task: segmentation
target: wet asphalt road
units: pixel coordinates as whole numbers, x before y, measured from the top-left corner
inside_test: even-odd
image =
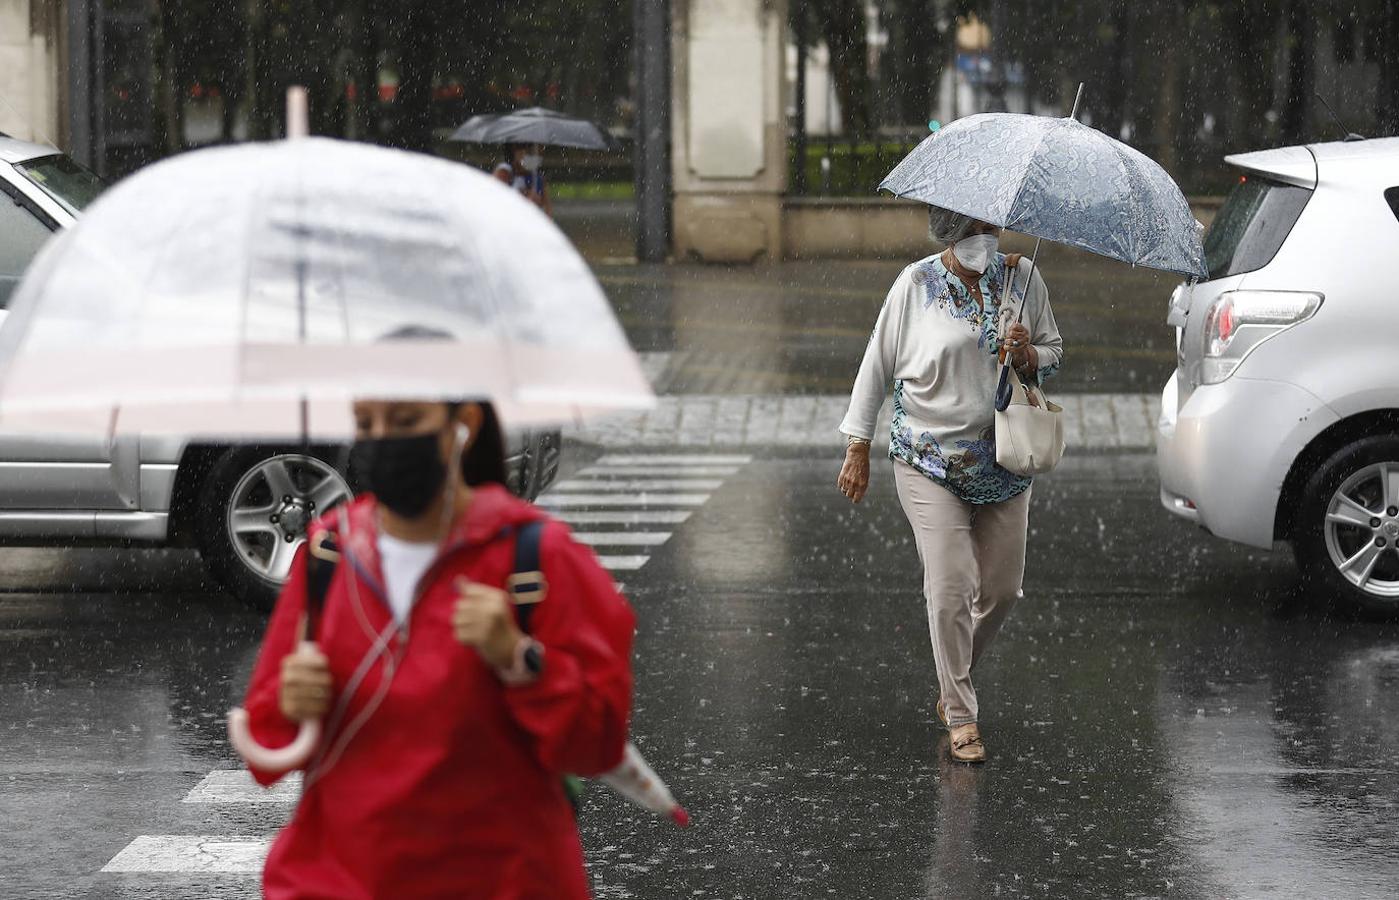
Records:
[[[977,679],[991,761],[981,769],[952,765],[933,715],[935,684],[913,548],[884,463],[865,504],[856,510],[834,491],[831,459],[757,454],[624,580],[639,615],[635,738],[695,816],[688,832],[632,811],[595,788],[584,801],[583,832],[598,897],[1199,897],[1390,897],[1399,878],[1399,628],[1326,613],[1296,583],[1290,559],[1226,545],[1173,521],[1157,506],[1151,461],[1141,456],[1078,456],[1035,486],[1027,595]],[[138,834],[268,835],[286,816],[278,804],[191,805],[179,802],[211,769],[234,765],[222,736],[222,714],[240,691],[256,647],[261,621],[207,584],[193,558],[172,552],[0,550],[0,897],[171,898],[254,896],[253,877],[99,873]],[[590,453],[573,447],[568,465],[582,467]]]

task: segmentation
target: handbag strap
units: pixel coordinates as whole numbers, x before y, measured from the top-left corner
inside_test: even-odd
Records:
[[[1002,294],[999,307],[1003,308],[1011,295],[1011,286],[1020,261],[1023,255],[1018,253],[1006,254],[1005,261],[1005,274],[1003,278]],[[1003,347],[998,352],[998,362],[1003,366],[1008,366],[1008,355]],[[1023,314],[1023,301],[1016,317],[1017,323]],[[1000,381],[1005,382],[1004,373]]]

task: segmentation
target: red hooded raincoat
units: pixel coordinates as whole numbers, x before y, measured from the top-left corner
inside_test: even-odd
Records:
[[[561,784],[562,773],[599,774],[618,765],[626,741],[632,684],[630,662],[634,615],[590,550],[572,540],[565,525],[548,520],[541,543],[541,564],[550,592],[533,614],[531,632],[545,647],[545,670],[536,682],[507,687],[477,653],[455,641],[451,622],[457,577],[502,588],[515,562],[511,527],[546,515],[494,485],[477,488],[472,503],[419,586],[419,598],[403,630],[396,629],[383,594],[372,497],[359,499],[346,509],[347,527],[336,527],[342,556],[326,599],[317,639],[330,664],[336,691],[320,749],[309,765],[302,799],[268,854],[263,885],[268,898],[410,898],[414,897],[585,898],[589,893],[574,816]],[[289,744],[297,727],[279,713],[278,697],[280,661],[295,648],[305,603],[305,569],[299,557],[269,625],[245,701],[255,736],[267,747]],[[260,784],[271,785],[280,774],[253,771]],[[367,667],[353,692],[346,691],[361,665]],[[387,636],[382,654],[371,651],[379,635]],[[339,523],[332,514],[319,527]]]

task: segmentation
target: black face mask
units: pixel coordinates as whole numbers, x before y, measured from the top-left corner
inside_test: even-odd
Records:
[[[404,518],[416,518],[426,511],[443,490],[448,470],[440,455],[440,433],[432,433],[400,437],[358,440],[351,449],[351,466],[367,489],[390,511]]]

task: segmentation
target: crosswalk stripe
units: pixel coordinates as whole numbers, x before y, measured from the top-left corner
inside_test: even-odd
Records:
[[[599,555],[598,560],[604,568],[610,571],[633,571],[638,570],[644,566],[650,557],[642,555],[628,556]]]
[[[693,490],[713,491],[718,489],[724,484],[722,479],[705,480],[687,479],[652,479],[618,480],[595,478],[580,478],[556,482],[550,489],[549,493],[606,490],[640,491]]]
[[[183,803],[294,803],[299,799],[301,787],[301,775],[297,772],[291,773],[269,788],[264,788],[256,782],[246,769],[219,769],[212,771],[184,796]]]
[[[121,873],[188,873],[255,874],[261,870],[272,841],[271,837],[191,835],[143,835],[136,838],[103,867],[102,872]]]
[[[752,455],[678,455],[656,454],[608,454],[595,461],[597,465],[744,465],[752,461]]]
[[[556,518],[570,525],[587,525],[604,524],[627,525],[675,524],[684,523],[693,513],[689,510],[637,510],[615,511],[585,511],[566,509],[561,509],[551,514]]]
[[[708,500],[709,494],[647,493],[620,493],[618,494],[555,494],[542,496],[537,502],[546,508],[569,506],[598,507],[701,506]]]
[[[708,477],[731,476],[741,471],[741,466],[705,465],[662,466],[652,465],[618,465],[592,466],[579,471],[578,476],[608,475],[613,476],[631,476]]]
[[[609,532],[574,532],[572,536],[575,540],[593,547],[602,546],[606,547],[617,546],[658,546],[664,544],[672,535],[668,532],[641,532],[611,531]]]

